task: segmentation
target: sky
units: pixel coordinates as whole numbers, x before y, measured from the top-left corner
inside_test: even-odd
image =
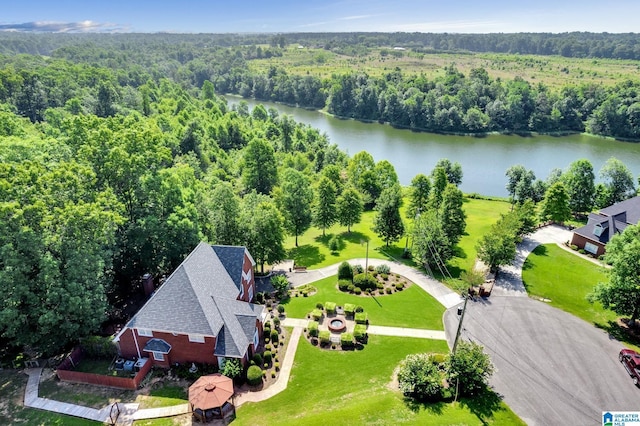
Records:
[[[621,33],[628,32],[640,32],[640,0],[437,0],[243,0],[100,0],[0,0],[0,30],[11,31],[92,32],[160,32],[193,33],[380,32],[480,33],[549,32],[556,33],[577,31]]]

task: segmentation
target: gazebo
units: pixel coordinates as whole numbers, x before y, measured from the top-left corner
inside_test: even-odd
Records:
[[[201,422],[208,422],[215,419],[225,419],[229,417],[235,418],[235,407],[232,400],[234,393],[233,383],[232,379],[218,373],[210,375],[202,376],[190,386],[188,395],[190,405],[194,418]]]

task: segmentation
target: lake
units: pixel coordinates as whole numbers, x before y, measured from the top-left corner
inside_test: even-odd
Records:
[[[566,169],[572,161],[584,158],[592,162],[597,180],[599,171],[608,158],[615,157],[623,161],[636,177],[640,174],[640,143],[621,142],[585,135],[558,136],[540,135],[533,136],[491,135],[484,137],[444,135],[393,128],[388,125],[335,118],[321,112],[292,107],[274,103],[245,99],[250,109],[261,102],[266,108],[273,107],[281,114],[291,115],[296,121],[308,124],[326,134],[331,142],[336,144],[351,156],[365,149],[378,161],[385,159],[393,164],[402,185],[409,185],[413,177],[420,173],[428,175],[438,160],[444,158],[461,164],[464,178],[460,187],[464,193],[476,193],[492,196],[507,196],[505,171],[512,165],[520,164],[534,171],[537,178],[545,179],[553,168]],[[238,104],[242,99],[235,97],[227,97],[230,105]]]

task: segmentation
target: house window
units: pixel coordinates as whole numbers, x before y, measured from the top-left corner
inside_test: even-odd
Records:
[[[259,337],[258,328],[256,327],[253,338],[254,348],[257,348],[259,344]]]
[[[585,251],[586,251],[595,255],[596,253],[597,255],[598,247],[598,246],[592,243],[588,242],[586,242],[584,247]]]
[[[195,335],[189,334],[188,337],[190,342],[201,343],[205,343],[205,337],[200,335]]]
[[[600,237],[603,231],[603,227],[602,226],[598,224],[599,225],[595,225],[593,229],[593,234],[596,236]]]
[[[153,333],[152,330],[148,329],[137,329],[138,334],[139,336],[148,337],[153,337]]]
[[[153,359],[159,361],[164,361],[164,354],[160,352],[152,352],[153,356]]]

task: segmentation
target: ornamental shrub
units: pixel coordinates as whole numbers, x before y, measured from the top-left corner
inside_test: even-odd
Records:
[[[321,344],[324,345],[329,344],[330,342],[330,333],[328,330],[324,330],[319,332],[319,337],[318,335]]]
[[[342,279],[338,281],[338,286],[339,290],[344,292],[349,291],[349,286],[351,286],[353,285],[351,280]]]
[[[364,290],[369,289],[376,289],[377,279],[370,274],[366,274],[358,274],[354,276],[353,281],[354,285]]]
[[[253,360],[257,366],[258,364],[258,366],[263,364],[263,358],[261,354],[259,353],[255,353],[252,358],[252,362]]]
[[[364,312],[360,312],[355,314],[355,318],[356,324],[366,324],[367,320],[367,314]]]
[[[489,377],[493,374],[494,367],[489,357],[483,350],[481,345],[471,342],[460,342],[455,353],[449,354],[446,363],[449,384],[452,385],[458,384],[460,395],[472,395],[480,393],[487,385]]]
[[[325,308],[324,307],[322,303],[319,302],[316,304],[316,308],[321,310]]]
[[[334,235],[329,241],[328,246],[331,251],[332,252],[336,252],[339,250],[340,246],[340,239],[338,236]]]
[[[359,264],[357,264],[352,266],[353,275],[356,276],[354,275],[360,274],[364,272],[364,268]]]
[[[367,268],[368,271],[374,271],[375,269],[373,265],[369,265]]]
[[[355,288],[355,285],[351,283],[351,284],[348,285],[348,290],[349,292],[353,292]]]
[[[285,306],[280,304],[279,304],[277,308],[277,309],[279,313],[280,314],[284,314],[285,312]]]
[[[275,362],[274,367],[276,372],[280,370],[280,366],[279,362]]]
[[[310,336],[313,337],[317,337],[318,335],[318,329],[319,323],[316,321],[310,321],[308,325],[308,331]]]
[[[275,330],[272,330],[270,337],[272,342],[276,343],[277,341],[278,343],[279,335],[278,331],[274,329]]]
[[[345,279],[346,280],[352,280],[353,276],[353,271],[351,265],[347,262],[343,262],[339,265],[338,272],[338,279],[341,280]]]
[[[367,338],[367,330],[365,325],[361,324],[356,324],[355,328],[354,329],[354,336],[355,340],[361,343],[362,343],[366,342]]]
[[[383,290],[384,288],[384,284],[380,282],[379,281],[376,285],[376,288],[379,290]]]
[[[281,322],[279,318],[277,317],[276,316],[273,320],[274,324],[274,326],[276,329],[279,328]]]
[[[385,264],[381,264],[376,267],[376,272],[380,273],[381,274],[387,274],[387,276],[390,272],[390,268],[389,266]]]
[[[257,365],[253,365],[248,368],[247,373],[247,380],[248,384],[254,386],[260,384],[262,381],[263,376],[263,372],[261,368]]]
[[[325,309],[328,315],[329,314],[335,314],[336,312],[336,303],[334,302],[326,302],[325,305]]]
[[[271,351],[267,350],[263,352],[263,359],[265,364],[269,364],[272,360],[272,355]]]
[[[344,305],[344,310],[346,315],[353,316],[355,312],[356,308],[356,304],[346,303]]]
[[[384,281],[388,281],[389,275],[384,273],[380,275],[383,280]]]
[[[355,313],[364,312],[364,308],[362,306],[358,305],[355,308]]]
[[[353,338],[353,334],[351,333],[342,333],[340,336],[340,340],[342,348],[344,349],[348,349],[353,347],[354,345]]]
[[[404,287],[404,283],[402,282],[397,282],[396,281],[395,286],[398,291],[401,291]]]
[[[322,318],[323,314],[322,310],[315,308],[311,313],[312,318],[316,321],[318,321]]]
[[[362,292],[363,291],[359,288],[361,287],[354,287],[353,293],[356,295],[360,295]]]
[[[393,292],[392,288],[389,287],[385,289],[385,293],[388,294],[392,294],[392,290]]]

